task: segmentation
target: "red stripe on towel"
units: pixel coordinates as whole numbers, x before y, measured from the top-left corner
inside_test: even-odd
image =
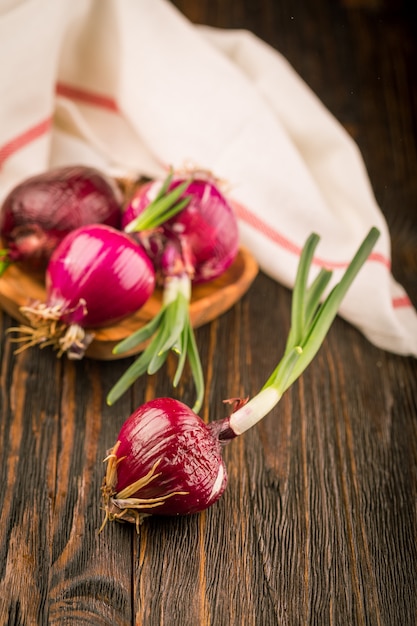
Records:
[[[56,91],[57,95],[66,97],[70,99],[76,100],[85,104],[105,109],[114,113],[119,113],[119,108],[115,98],[98,93],[64,83],[58,82],[56,85]]]
[[[298,256],[301,254],[301,248],[287,238],[239,203],[233,202],[237,217],[284,249]],[[325,260],[319,257],[314,257],[313,264],[330,269],[335,269],[347,267],[349,262],[340,261],[340,262]],[[369,256],[369,260],[381,263],[390,269],[391,265],[390,260],[379,253],[374,252]]]
[[[2,146],[0,146],[0,168],[5,161],[17,151],[38,138],[47,133],[51,126],[52,117],[48,117],[48,118],[40,122],[12,139]]]
[[[411,307],[412,305],[410,298],[406,295],[402,296],[393,298],[392,302],[393,306],[393,308],[398,308]]]
[[[267,224],[244,206],[234,201],[233,204],[237,217],[244,222],[268,238],[282,248],[298,256],[301,254],[301,248],[295,244],[286,237]],[[333,262],[316,257],[312,260],[314,264],[331,269],[347,267],[349,262]],[[407,295],[391,299],[393,308],[405,308],[413,306],[411,301]],[[380,263],[386,267],[390,272],[391,266],[390,260],[380,253],[372,252],[369,257],[369,260]]]

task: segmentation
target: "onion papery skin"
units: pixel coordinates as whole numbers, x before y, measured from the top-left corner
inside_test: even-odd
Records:
[[[226,488],[227,474],[221,451],[222,445],[213,430],[185,404],[172,398],[157,398],[146,403],[137,409],[123,424],[116,443],[109,455],[109,463],[103,489],[107,519],[118,519],[138,523],[147,515],[186,515],[202,511],[218,500]],[[151,473],[154,467],[154,477],[136,491],[128,493],[129,497],[120,499],[133,483]],[[141,505],[137,508],[129,506],[129,499],[140,499]],[[154,499],[160,500],[157,504],[153,504]]]
[[[18,262],[24,270],[32,274],[43,274],[52,253],[63,238],[75,228],[92,223],[103,223],[120,229],[121,211],[123,200],[122,193],[114,181],[94,168],[79,165],[56,168],[25,180],[10,191],[3,203],[0,214],[0,234],[10,262]]]
[[[155,285],[155,273],[151,262],[143,249],[131,238],[122,232],[109,226],[96,224],[79,228],[68,234],[52,255],[46,273],[47,308],[60,307],[60,320],[68,324],[76,323],[86,327],[98,327],[116,322],[140,309],[153,292]],[[81,312],[80,302],[85,302],[85,310]]]
[[[193,283],[201,283],[213,280],[222,274],[234,261],[238,252],[239,238],[237,221],[231,205],[214,180],[202,177],[196,177],[190,183],[181,198],[191,197],[187,206],[160,227],[155,236],[151,237],[148,252],[153,259],[158,269],[161,251],[164,246],[155,242],[162,236],[171,241],[176,241],[183,254],[184,265],[188,270]],[[122,215],[122,228],[126,227],[132,220],[140,215],[155,197],[162,185],[162,181],[152,181],[139,187]],[[168,191],[185,182],[187,178],[177,177],[169,184]]]

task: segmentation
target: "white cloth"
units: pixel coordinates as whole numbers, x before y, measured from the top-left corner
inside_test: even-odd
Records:
[[[263,271],[290,288],[293,284],[300,249],[312,230],[321,236],[314,267],[324,263],[333,269],[336,281],[371,226],[377,226],[382,232],[371,258],[365,264],[341,306],[340,315],[360,329],[377,346],[397,353],[417,355],[417,315],[405,292],[390,274],[390,240],[387,226],[374,197],[360,153],[355,143],[279,53],[247,31],[220,30],[192,24],[167,0],[0,0],[0,201],[12,187],[26,177],[54,166],[77,162],[94,165],[112,174],[163,175],[168,166],[178,167],[189,161],[230,182],[231,194],[236,202],[242,244],[251,250]]]

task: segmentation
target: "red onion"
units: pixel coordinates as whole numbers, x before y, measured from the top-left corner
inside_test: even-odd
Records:
[[[152,181],[139,187],[122,217],[122,228],[128,232],[145,231],[141,240],[148,244],[148,253],[163,276],[178,275],[178,259],[173,265],[163,255],[167,241],[176,245],[183,262],[182,272],[186,272],[194,283],[206,282],[217,278],[229,267],[236,257],[239,245],[238,224],[232,208],[226,197],[221,191],[216,180],[208,175],[204,176],[200,174],[190,180],[183,177],[173,177],[166,186],[166,181]],[[164,183],[168,192],[185,184],[186,188],[181,198],[189,198],[188,204],[172,217],[168,219],[164,216],[156,225],[154,218],[154,206],[149,206],[157,198]]]
[[[51,254],[61,240],[71,231],[78,227],[92,223],[104,223],[116,228],[120,226],[122,198],[121,192],[114,181],[94,168],[83,166],[69,166],[51,170],[23,181],[10,192],[3,203],[0,215],[0,234],[6,248],[0,252],[2,263],[0,274],[11,262],[19,262],[25,270],[31,273],[44,273]]]
[[[180,357],[174,380],[175,387],[182,375],[185,359],[188,355],[197,392],[194,408],[197,412],[201,405],[204,392],[204,383],[200,360],[189,316],[192,283],[199,283],[215,279],[229,267],[236,257],[239,243],[237,221],[230,204],[212,176],[200,174],[187,178],[170,175],[163,181],[153,181],[140,187],[133,197],[122,219],[122,228],[138,236],[154,263],[159,279],[163,286],[163,306],[158,318],[116,346],[115,353],[121,354],[132,349],[150,337],[154,338],[147,348],[130,367],[109,393],[107,400],[109,404],[114,403],[143,372],[154,373],[161,367],[170,351],[174,350]]]
[[[220,441],[212,434],[212,425],[207,425],[185,404],[169,398],[153,400],[138,408],[123,425],[116,444],[110,453],[104,489],[110,518],[119,516],[123,519],[139,523],[140,518],[157,510],[157,514],[174,515],[185,509],[189,513],[201,511],[216,501],[225,490],[227,479],[226,468],[222,458]],[[193,442],[186,452],[186,460],[178,449],[178,440]],[[138,512],[131,505],[132,496],[141,500]],[[140,483],[132,485],[132,476],[140,477]],[[165,476],[161,493],[161,476]]]
[[[102,488],[106,516],[102,528],[108,520],[134,522],[138,528],[143,518],[152,514],[169,515],[183,515],[202,511],[217,501],[225,490],[227,479],[226,469],[221,454],[222,446],[253,426],[276,406],[283,394],[302,373],[317,353],[336,315],[340,304],[355,277],[370,253],[380,232],[373,227],[363,242],[339,283],[335,285],[323,303],[319,303],[331,277],[331,271],[321,270],[311,285],[307,287],[308,273],[318,239],[314,234],[308,239],[301,256],[293,293],[291,326],[284,355],[259,393],[250,400],[238,400],[231,415],[206,425],[195,412],[179,401],[168,398],[153,399],[137,409],[125,422],[107,458],[108,464]]]
[[[144,250],[126,234],[109,226],[95,224],[81,227],[71,232],[63,239],[50,258],[46,273],[46,302],[20,308],[33,326],[17,329],[29,335],[29,344],[24,344],[23,349],[29,345],[52,345],[58,349],[60,355],[66,352],[69,358],[78,359],[83,357],[86,348],[93,338],[93,332],[86,332],[86,328],[109,325],[140,309],[152,293],[155,285],[155,275],[153,267]]]

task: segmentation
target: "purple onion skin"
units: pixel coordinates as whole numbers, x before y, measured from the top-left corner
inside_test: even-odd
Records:
[[[68,166],[54,169],[28,179],[16,186],[8,195],[3,203],[0,214],[0,233],[10,261],[20,263],[25,271],[36,274],[43,273],[53,251],[64,237],[71,231],[81,226],[93,223],[101,223],[120,228],[122,195],[115,182],[94,168],[83,166]]]
[[[123,424],[116,443],[109,455],[110,462],[103,489],[107,519],[120,519],[138,524],[144,516],[151,514],[167,516],[197,513],[209,507],[218,500],[226,488],[227,474],[221,451],[223,445],[219,436],[223,422],[216,422],[207,425],[186,405],[172,398],[159,398],[150,401],[138,408]],[[129,493],[129,498],[144,500],[138,508],[130,507],[122,491],[151,472],[154,467],[155,477],[139,488]],[[160,500],[155,506],[154,499]],[[124,501],[118,500],[121,495]]]
[[[62,241],[51,256],[46,273],[47,307],[59,307],[61,311],[60,320],[67,324],[78,324],[83,327],[99,327],[120,320],[141,308],[153,292],[155,285],[155,274],[152,264],[143,249],[131,238],[122,232],[109,226],[94,224],[81,227],[69,233]]]
[[[188,269],[193,283],[201,283],[213,280],[222,274],[234,261],[238,252],[239,242],[238,225],[231,205],[215,183],[205,178],[195,178],[189,185],[183,197],[191,196],[191,201],[181,212],[163,224],[158,230],[158,238],[162,234],[168,240],[177,242],[179,248],[183,253],[185,265]],[[122,216],[122,228],[143,212],[158,192],[161,181],[151,181],[138,189]],[[151,240],[150,254],[154,246],[154,261],[157,269],[162,247]],[[168,189],[171,190],[186,180],[185,178],[175,178]]]

